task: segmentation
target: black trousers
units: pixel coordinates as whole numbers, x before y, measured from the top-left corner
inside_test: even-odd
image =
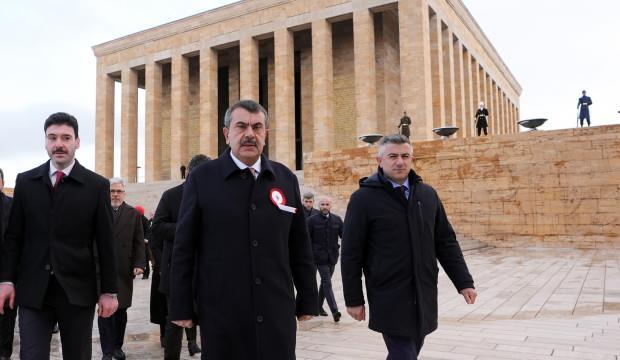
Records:
[[[4,315],[0,315],[0,356],[10,357],[12,355],[14,335],[16,317],[17,313],[17,309],[11,309],[7,304],[4,309]]]
[[[388,350],[388,355],[386,360],[416,360],[418,355],[418,349],[415,342],[413,338],[389,335],[383,334],[384,341]]]
[[[183,328],[172,323],[167,315],[164,339],[165,343],[164,356],[164,360],[176,360],[180,359],[181,349],[182,346]],[[188,343],[192,341],[196,343],[197,333],[197,328],[195,324],[192,328],[185,328],[186,335]],[[169,298],[167,295],[168,313],[170,313],[170,303]]]
[[[94,305],[85,307],[70,304],[65,292],[53,276],[51,275],[43,305],[41,309],[30,308],[21,306],[19,309],[20,359],[25,360],[31,360],[50,359],[50,343],[54,326],[57,322],[59,326],[63,356],[64,360],[90,360],[92,355],[92,329],[94,313]]]
[[[119,309],[111,316],[107,318],[100,317],[96,319],[99,326],[99,335],[101,339],[101,352],[105,355],[112,355],[114,351],[122,348],[125,338],[125,328],[127,328],[127,309]]]
[[[485,137],[487,134],[488,136],[487,131],[487,127],[477,127],[477,135],[480,136],[481,136],[481,131],[484,130]]]
[[[317,265],[316,266],[320,276],[321,282],[319,288],[319,308],[323,307],[324,300],[327,299],[328,305],[332,313],[338,311],[337,303],[336,302],[331,281],[335,269],[335,265],[331,264]]]

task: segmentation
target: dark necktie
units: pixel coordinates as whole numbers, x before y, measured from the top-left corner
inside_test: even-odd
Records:
[[[405,199],[406,200],[408,200],[407,194],[407,190],[408,190],[406,186],[402,185],[398,187],[400,188],[399,189],[402,195]]]
[[[65,176],[64,172],[60,171],[56,171],[56,177],[55,182],[53,186],[53,190],[56,190],[59,186],[63,177]]]

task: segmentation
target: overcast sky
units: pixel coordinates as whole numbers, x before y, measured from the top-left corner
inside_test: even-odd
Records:
[[[162,0],[102,1],[70,0],[47,1],[41,0],[4,0],[0,20],[0,68],[2,72],[0,84],[0,166],[5,172],[6,185],[12,188],[16,174],[42,164],[47,158],[44,148],[43,121],[50,113],[66,110],[79,118],[81,145],[76,157],[87,167],[94,169],[94,136],[96,63],[91,46],[232,2],[223,0],[171,2]],[[523,88],[521,99],[521,118],[545,117],[550,119],[542,129],[575,127],[577,99],[585,88],[592,98],[591,117],[595,125],[620,123],[620,66],[620,22],[616,19],[620,13],[620,2],[609,0],[578,1],[574,0],[463,0],[483,30]],[[140,139],[138,164],[143,166],[143,143]],[[140,97],[139,115],[143,115],[144,99]]]

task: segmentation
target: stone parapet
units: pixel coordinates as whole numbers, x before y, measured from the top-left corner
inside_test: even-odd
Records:
[[[620,125],[551,131],[536,131],[486,137],[414,142],[414,168],[425,181],[437,189],[457,233],[461,236],[474,238],[499,247],[539,246],[543,247],[620,248]],[[376,171],[376,146],[325,152],[316,152],[306,157],[305,174],[305,185],[333,195],[339,201],[347,201],[352,192],[357,189],[359,179]]]

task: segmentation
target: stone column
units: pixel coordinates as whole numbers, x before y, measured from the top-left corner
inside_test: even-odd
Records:
[[[495,81],[491,79],[492,93],[492,100],[494,105],[493,108],[493,115],[494,113],[493,122],[493,134],[499,134],[500,126],[500,109],[499,98],[498,93],[499,95],[498,87]]]
[[[96,153],[95,162],[95,168],[97,173],[107,178],[112,178],[114,171],[114,109],[115,81],[105,71],[105,65],[98,61],[97,68],[96,91],[96,120],[95,149]]]
[[[367,134],[378,133],[378,127],[376,89],[375,43],[375,31],[373,14],[365,7],[363,9],[354,11],[353,17],[355,84],[355,103],[357,130],[357,136]],[[364,143],[358,142],[361,147]]]
[[[274,32],[275,84],[275,112],[276,116],[275,121],[275,137],[272,137],[272,141],[275,141],[275,159],[293,170],[295,169],[295,109],[294,86],[294,37],[292,32],[285,28],[281,28]]]
[[[488,130],[489,133],[492,133],[493,111],[493,106],[491,94],[492,91],[490,78],[489,74],[485,71],[483,72],[484,76],[484,87],[485,101],[485,105],[489,113],[488,122],[489,129]]]
[[[161,113],[162,79],[162,72],[161,65],[155,62],[150,62],[146,64],[145,73],[145,101],[146,105],[145,114],[145,178],[146,182],[150,182],[162,180],[161,151],[162,142]]]
[[[482,85],[481,83],[479,65],[476,59],[472,56],[471,64],[472,70],[472,80],[473,90],[472,103],[471,105],[473,110],[472,119],[472,132],[474,136],[477,135],[475,126],[475,119],[473,118],[476,112],[479,107],[479,103],[482,99],[482,93],[481,89]]]
[[[444,88],[443,55],[442,37],[441,28],[441,19],[434,13],[430,18],[429,22],[430,30],[431,71],[432,79],[432,109],[433,119],[432,126],[433,128],[440,127],[445,116],[444,105],[445,107]]]
[[[407,111],[412,120],[411,140],[425,140],[432,139],[433,116],[430,44],[430,30],[428,4],[426,0],[400,0],[398,3],[401,76],[401,95],[403,110]]]
[[[506,94],[502,91],[501,96],[502,94],[502,129],[503,133],[508,133],[508,114],[507,103]]]
[[[204,48],[200,50],[200,118],[199,122],[200,134],[200,153],[204,154],[213,158],[218,157],[218,137],[220,129],[218,129],[218,52],[211,48]]]
[[[335,142],[333,111],[333,73],[332,26],[326,20],[323,19],[312,22],[312,49],[313,109],[314,137],[314,150],[333,150]]]
[[[170,169],[171,179],[176,180],[181,179],[180,168],[181,164],[187,166],[188,158],[188,88],[189,76],[188,59],[178,52],[172,56],[171,75],[171,142]]]
[[[455,136],[461,138],[465,136],[466,130],[464,129],[465,107],[465,82],[463,56],[463,48],[461,42],[455,37],[453,37],[453,58],[455,82],[455,121],[454,125],[460,128],[460,129]]]
[[[121,176],[127,183],[137,183],[137,101],[138,103],[137,94],[138,90],[137,81],[137,75],[136,71],[128,67],[122,68],[122,88],[121,111]]]
[[[473,91],[474,87],[473,83],[472,64],[472,60],[471,55],[467,49],[463,48],[464,82],[465,91],[464,106],[463,130],[463,136],[468,137],[473,136],[474,116],[474,111],[476,108],[473,101]]]
[[[446,24],[443,24],[442,35],[443,52],[444,80],[445,113],[445,117],[442,121],[441,126],[450,126],[455,125],[456,106],[455,101],[455,90],[454,58],[452,42],[453,37],[452,32],[447,26],[443,27]]]
[[[258,102],[259,96],[259,64],[258,41],[251,37],[245,37],[240,40],[240,99],[250,99]]]

